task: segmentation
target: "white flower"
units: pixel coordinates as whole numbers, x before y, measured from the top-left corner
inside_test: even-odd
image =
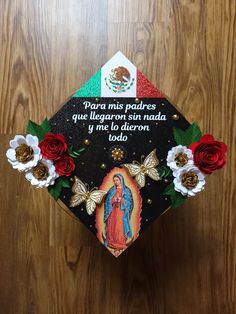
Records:
[[[174,177],[175,175],[174,184],[174,188],[176,191],[181,193],[182,195],[190,197],[191,196],[196,196],[194,195],[204,189],[205,181],[205,177],[196,166],[192,165],[188,165],[188,166],[181,168],[177,171],[173,172]]]
[[[51,160],[41,159],[38,163],[37,165],[27,172],[25,176],[27,180],[31,182],[31,184],[39,188],[47,187],[54,184],[55,180],[58,176],[52,161]]]
[[[193,165],[193,156],[192,151],[185,146],[179,145],[175,147],[168,151],[167,160],[167,165],[173,172],[182,168],[188,165]]]
[[[42,158],[41,153],[41,151],[38,145],[39,142],[37,137],[29,134],[25,137],[22,135],[16,135],[14,139],[10,141],[10,148],[7,150],[6,155],[10,164],[11,164],[14,169],[18,169],[20,171],[26,171],[33,167],[37,165],[38,161]]]

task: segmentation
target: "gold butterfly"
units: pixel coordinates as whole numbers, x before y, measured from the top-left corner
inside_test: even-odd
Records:
[[[143,163],[144,164],[139,164],[139,163],[135,161],[131,164],[124,164],[122,165],[128,172],[130,176],[135,177],[135,180],[139,188],[141,188],[145,186],[145,177],[146,175],[150,177],[152,179],[156,181],[160,180],[160,177],[158,171],[155,167],[159,164],[159,161],[156,155],[156,149],[154,149],[145,159]]]
[[[72,187],[72,191],[74,194],[71,198],[70,203],[70,207],[74,207],[84,202],[86,202],[86,210],[89,215],[92,215],[96,207],[96,204],[100,204],[103,198],[107,193],[106,191],[98,190],[93,190],[93,188],[90,192],[87,187],[79,178],[75,176],[74,179],[74,183]]]

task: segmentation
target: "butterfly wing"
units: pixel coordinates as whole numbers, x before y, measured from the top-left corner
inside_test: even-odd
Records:
[[[95,190],[91,192],[90,191],[90,196],[89,198],[93,200],[96,204],[100,204],[103,198],[107,193],[106,191],[100,190]]]
[[[108,192],[100,190],[96,190],[91,192],[90,193],[88,200],[87,198],[86,205],[87,214],[92,215],[96,207],[96,204],[100,204],[103,198],[107,193]]]
[[[144,165],[146,169],[148,169],[156,167],[159,163],[159,161],[156,155],[156,149],[154,149],[145,159],[143,165]]]
[[[70,207],[75,207],[79,205],[85,201],[86,200],[85,196],[78,194],[76,194],[72,196],[70,200]]]
[[[157,169],[155,168],[151,168],[146,170],[146,174],[152,179],[156,181],[160,180],[160,177]]]
[[[86,200],[85,194],[86,196],[87,189],[83,182],[77,177],[75,175],[74,179],[74,183],[72,187],[72,191],[74,194],[71,198],[70,203],[70,207],[74,207],[77,206]]]
[[[130,176],[135,177],[135,180],[139,188],[141,188],[145,186],[145,175],[141,168],[142,167],[138,164],[123,164],[123,166],[128,172]]]
[[[152,179],[156,181],[158,181],[160,178],[157,169],[155,168],[159,163],[159,161],[156,155],[156,149],[155,149],[145,158],[144,162],[143,166],[144,164],[146,175],[147,175]]]
[[[160,179],[159,176],[157,169],[155,168],[159,163],[159,161],[156,155],[156,149],[155,149],[146,157],[142,166],[141,166],[137,164],[124,164],[123,166],[128,172],[130,176],[135,177],[135,180],[139,188],[141,188],[145,186],[145,175],[147,175],[154,180],[158,181]]]
[[[135,176],[139,173],[141,172],[141,168],[140,165],[136,164],[123,164],[123,167],[128,171],[129,175],[133,177],[134,176]]]
[[[96,207],[96,203],[91,199],[87,199],[86,204],[86,210],[89,215],[92,215]]]
[[[74,176],[74,183],[72,187],[72,192],[78,194],[76,193],[81,194],[82,194],[82,195],[87,193],[87,189],[84,183],[76,176]]]
[[[139,189],[145,186],[145,176],[144,172],[140,171],[135,177],[135,180],[137,184]]]

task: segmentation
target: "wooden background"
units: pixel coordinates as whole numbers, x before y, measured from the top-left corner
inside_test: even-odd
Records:
[[[125,313],[195,314],[203,313],[236,314],[236,200],[234,192],[235,180],[235,86],[236,78],[235,35],[235,0],[82,0],[0,0],[0,201],[0,263],[1,267],[0,284],[0,313],[66,313],[105,313],[112,314]],[[51,199],[46,190],[35,190],[25,181],[24,176],[11,169],[5,157],[9,139],[15,134],[22,134],[29,119],[39,122],[52,115],[71,94],[114,54],[117,50],[121,51],[177,104],[191,122],[198,121],[204,133],[209,132],[228,143],[228,163],[226,169],[208,177],[206,190],[176,210],[170,210],[156,221],[138,241],[117,260],[105,250],[83,225],[69,216]]]

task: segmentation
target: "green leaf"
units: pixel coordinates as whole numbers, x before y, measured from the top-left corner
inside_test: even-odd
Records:
[[[201,136],[201,131],[198,125],[196,124],[198,123],[194,123],[187,129],[187,133],[188,141],[189,141],[187,146],[188,146],[192,143],[194,142],[198,142],[200,140]]]
[[[63,177],[59,177],[55,182],[54,185],[48,187],[48,191],[52,197],[56,200],[58,199],[61,193],[63,187],[64,188],[70,188],[70,183],[68,178]]]
[[[81,154],[85,149],[86,148],[82,148],[77,150],[74,149],[73,145],[70,145],[69,149],[68,150],[69,155],[74,158],[76,158],[81,155]]]
[[[195,123],[194,123],[191,125],[184,131],[178,128],[173,127],[173,132],[174,138],[177,144],[179,145],[183,145],[189,147],[190,144],[194,142],[198,142],[200,140],[201,136],[201,132],[199,126]]]
[[[85,148],[80,148],[82,149],[78,149],[77,152],[81,153],[81,152],[85,151]]]
[[[184,196],[180,193],[176,192],[176,196],[173,198],[172,199],[172,207],[175,208],[176,208],[182,205],[186,201],[186,197]]]
[[[187,197],[182,195],[182,194],[176,191],[175,191],[174,187],[174,183],[170,183],[172,184],[168,185],[164,191],[164,195],[166,195],[170,197],[172,207],[175,208],[179,207],[180,206],[185,202]]]
[[[163,194],[166,195],[171,195],[175,192],[174,187],[174,183],[172,183],[166,187]]]
[[[60,177],[59,179],[60,179],[62,186],[62,187],[66,188],[70,188],[70,183],[68,178],[64,177]]]
[[[173,129],[173,133],[174,137],[175,140],[178,145],[185,145],[185,131],[182,130],[178,128],[174,127]]]
[[[46,119],[41,123],[43,124],[39,125],[34,122],[30,120],[29,120],[26,131],[27,134],[30,134],[38,137],[39,141],[41,141],[47,133],[51,132],[51,127],[49,122],[46,117]]]
[[[51,126],[47,118],[42,122],[41,127],[42,131],[46,132],[45,133],[45,134],[51,131]]]
[[[163,178],[167,178],[171,173],[171,172],[170,168],[164,165],[158,168],[158,170],[159,176]]]
[[[62,187],[58,182],[57,184],[57,179],[54,184],[54,185],[48,187],[48,191],[52,197],[56,200],[58,199],[62,189]]]

